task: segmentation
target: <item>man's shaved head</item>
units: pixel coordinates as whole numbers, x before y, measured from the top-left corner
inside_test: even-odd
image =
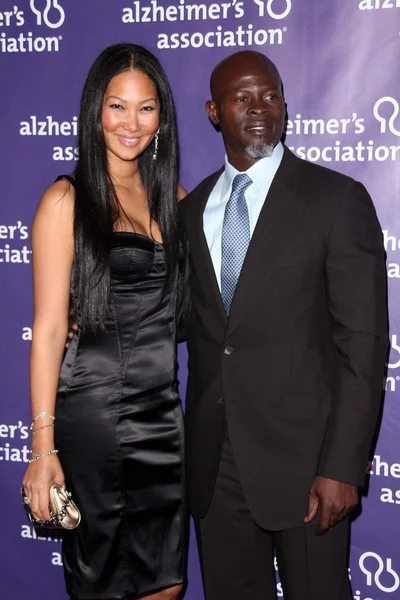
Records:
[[[211,96],[214,101],[217,101],[219,91],[221,91],[221,84],[224,79],[224,75],[229,74],[236,70],[236,68],[241,67],[245,64],[257,61],[263,65],[270,71],[274,71],[278,78],[280,79],[279,71],[273,62],[267,57],[261,53],[254,51],[243,51],[232,54],[218,63],[213,70],[210,79],[210,86]]]

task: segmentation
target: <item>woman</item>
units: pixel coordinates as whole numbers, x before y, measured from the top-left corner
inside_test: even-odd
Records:
[[[184,580],[186,540],[186,516],[184,504],[182,412],[177,390],[175,327],[177,312],[182,311],[187,258],[177,261],[182,242],[178,228],[177,197],[185,194],[177,182],[177,141],[174,108],[169,84],[158,60],[144,48],[131,44],[117,44],[104,50],[91,67],[82,93],[78,137],[79,159],[73,178],[61,178],[44,192],[33,224],[34,316],[31,362],[31,398],[33,417],[32,461],[22,482],[34,517],[47,521],[50,484],[66,484],[81,512],[83,520],[76,530],[64,532],[63,559],[68,593],[75,598],[103,600],[144,597],[153,600],[177,599]],[[70,310],[77,318],[80,334],[75,336],[63,358]]]

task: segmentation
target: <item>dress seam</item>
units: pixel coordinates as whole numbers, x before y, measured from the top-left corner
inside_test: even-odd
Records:
[[[126,520],[126,497],[123,472],[123,460],[119,425],[120,423],[120,401],[123,391],[123,384],[126,368],[124,365],[124,356],[120,336],[120,329],[117,312],[113,304],[111,306],[116,326],[118,347],[120,359],[120,366],[119,399],[118,404],[115,409],[116,428],[117,436],[117,451],[119,466],[120,489],[121,499],[123,499],[123,507],[121,510],[121,535],[124,541],[124,555],[125,563],[124,567],[126,584],[124,595],[128,595],[130,593],[129,586],[132,584],[129,576],[129,553],[128,555],[129,538],[127,533]]]

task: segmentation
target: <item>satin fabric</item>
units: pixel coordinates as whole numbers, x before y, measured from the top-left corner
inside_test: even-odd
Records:
[[[134,597],[184,582],[186,543],[186,512],[184,504],[183,447],[183,428],[181,404],[178,394],[174,311],[170,296],[163,293],[166,271],[163,246],[139,234],[116,232],[111,253],[111,307],[104,334],[75,336],[68,349],[62,365],[56,408],[56,445],[69,489],[82,513],[82,522],[75,531],[65,532],[63,542],[63,561],[68,594],[80,599],[121,599],[128,595]]]

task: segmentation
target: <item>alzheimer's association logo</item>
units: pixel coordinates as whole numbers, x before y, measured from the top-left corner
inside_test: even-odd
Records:
[[[62,26],[65,20],[65,12],[58,0],[45,0],[45,5],[43,8],[44,0],[30,0],[30,8],[36,17],[37,25],[41,26],[43,24],[52,29],[56,29]]]
[[[381,592],[391,593],[395,592],[400,586],[400,579],[398,574],[392,567],[392,559],[388,558],[384,561],[379,555],[374,552],[364,552],[359,559],[359,565],[361,570],[366,576],[367,582],[367,586],[373,586],[372,580]]]
[[[390,346],[391,350],[390,355],[390,359],[395,362],[388,362],[387,365],[390,369],[397,369],[400,365],[400,347],[397,341],[397,334],[392,334],[391,338],[391,342]],[[394,352],[398,353],[395,356]]]
[[[396,125],[396,120],[400,111],[400,106],[398,101],[394,98],[389,96],[385,96],[377,100],[373,108],[373,115],[380,124],[380,133],[386,133],[388,129],[393,134],[400,137],[400,130]],[[400,118],[398,124],[400,128]]]
[[[261,17],[268,16],[274,19],[279,20],[286,18],[289,14],[291,12],[292,4],[291,0],[253,0],[255,4],[259,7],[259,16]]]

